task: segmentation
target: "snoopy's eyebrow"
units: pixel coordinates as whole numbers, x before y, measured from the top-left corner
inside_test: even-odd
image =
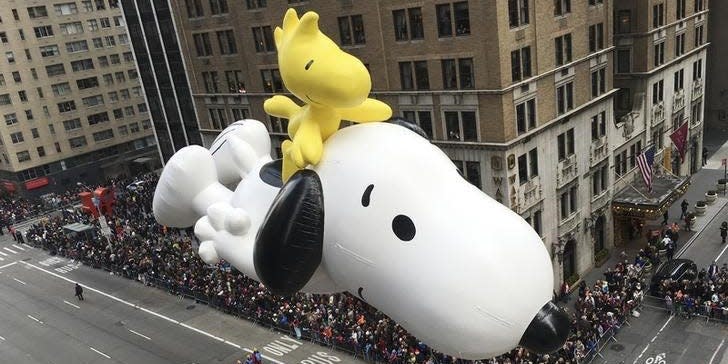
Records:
[[[364,207],[366,207],[368,206],[370,202],[370,198],[372,190],[373,190],[374,186],[375,185],[372,184],[368,185],[364,192],[362,197],[361,202]]]

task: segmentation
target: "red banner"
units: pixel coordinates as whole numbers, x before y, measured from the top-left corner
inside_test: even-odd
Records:
[[[28,191],[29,190],[40,188],[45,186],[49,184],[50,182],[48,177],[41,177],[39,178],[33,179],[25,182],[25,187]]]
[[[688,129],[688,124],[689,123],[685,122],[674,132],[670,136],[670,137],[679,152],[681,163],[684,162],[684,158],[686,150]]]
[[[16,187],[14,183],[7,181],[3,181],[1,182],[3,187],[6,191],[11,193],[16,191]]]

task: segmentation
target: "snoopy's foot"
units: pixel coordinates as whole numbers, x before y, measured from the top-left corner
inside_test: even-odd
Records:
[[[210,206],[207,211],[207,215],[199,219],[195,225],[194,231],[201,242],[198,252],[203,261],[209,264],[216,264],[221,258],[229,261],[236,260],[233,256],[236,252],[235,247],[246,244],[250,230],[251,224],[249,216],[242,208],[235,208],[226,203],[217,203]]]

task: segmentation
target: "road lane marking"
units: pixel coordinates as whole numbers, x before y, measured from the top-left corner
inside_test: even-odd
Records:
[[[713,220],[715,220],[728,205],[728,204],[724,204],[710,220],[696,231],[694,230],[695,234],[685,243],[685,245],[678,250],[675,255],[676,258],[680,258],[681,256],[687,252],[687,251],[693,244],[707,227],[711,224]]]
[[[24,285],[26,285],[26,282],[24,282],[16,278],[14,278],[12,279]]]
[[[634,361],[633,364],[636,364],[644,354],[646,352],[650,345],[650,343],[654,342],[655,340],[668,324],[668,323],[675,317],[671,315],[656,334],[652,339],[645,347],[639,355]]]
[[[253,352],[251,349],[243,347],[235,343],[191,326],[159,313],[150,310],[146,308],[117,297],[97,289],[73,280],[69,278],[37,266],[28,262],[20,261],[20,263],[73,284],[78,283],[85,289],[96,293],[123,304],[172,323],[183,327],[231,346],[249,353]],[[266,355],[262,355],[263,358],[277,364],[285,364],[284,362],[277,360]]]
[[[13,265],[17,264],[17,260],[16,262],[14,262],[1,266],[0,265],[0,269],[6,268]],[[1,257],[0,260],[3,260]]]
[[[9,255],[1,251],[0,250],[0,255],[5,256],[5,257],[9,256]]]
[[[108,355],[92,347],[89,347],[91,350],[103,356],[108,359],[110,359],[112,358]]]
[[[43,324],[43,322],[36,318],[30,315],[25,315],[29,318],[39,323],[39,324]]]
[[[725,339],[724,338],[716,349],[711,358],[709,362],[709,364],[712,364],[721,347],[722,347],[725,341]]]
[[[713,260],[717,262],[720,258],[726,251],[728,248],[728,244],[727,244],[720,253],[720,254]]]
[[[0,340],[5,341],[6,339],[4,337],[0,336]]]
[[[26,249],[22,247],[15,244],[12,244],[13,247],[18,249],[22,251],[25,251]]]
[[[69,305],[78,309],[80,309],[80,306],[76,305],[65,300],[63,302],[67,304],[68,305]]]
[[[19,253],[15,251],[6,247],[3,247],[3,249],[14,254],[15,254]]]
[[[151,338],[133,330],[129,329],[127,330],[134,334],[144,338],[148,340],[151,340]]]

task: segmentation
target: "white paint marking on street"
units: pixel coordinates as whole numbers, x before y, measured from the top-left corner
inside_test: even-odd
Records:
[[[12,244],[13,247],[18,249],[22,251],[25,251],[26,249],[16,244]]]
[[[724,338],[716,349],[711,358],[709,362],[709,364],[712,364],[716,356],[721,348],[725,342],[725,340]]]
[[[92,347],[89,347],[91,350],[103,356],[108,359],[110,359],[112,358],[108,355]]]
[[[0,265],[0,269],[6,268],[13,265],[17,264],[17,260],[16,262],[14,262],[1,266]],[[0,258],[1,261],[3,259],[1,258]]]
[[[0,261],[4,261],[5,259],[4,258],[0,258]]]
[[[1,251],[0,250],[0,255],[8,257],[6,256],[10,256],[9,255]]]
[[[0,336],[0,340],[5,341],[6,339],[4,337]]]
[[[232,342],[216,336],[204,331],[178,321],[169,317],[150,310],[112,295],[73,280],[48,270],[42,268],[27,262],[21,261],[20,263],[55,277],[71,283],[78,283],[85,289],[97,293],[110,299],[139,310],[167,321],[181,326],[229,345],[252,354],[253,351]],[[262,354],[263,358],[277,364],[286,364],[283,362]]]
[[[36,318],[30,315],[25,315],[29,318],[39,323],[39,324],[43,324],[43,322]]]
[[[80,306],[76,305],[65,300],[63,302],[68,305],[69,305],[78,309],[80,309]]]
[[[24,282],[16,278],[14,278],[12,279],[24,285],[26,285],[26,282]]]
[[[151,340],[151,338],[149,338],[149,337],[142,334],[136,331],[129,329],[128,330],[128,331],[134,334],[146,339],[147,340]]]
[[[18,254],[19,253],[15,251],[6,247],[3,247],[3,249],[9,252],[14,254]]]
[[[720,254],[713,260],[717,262],[726,251],[728,248],[728,244],[727,244],[720,253]]]
[[[665,328],[668,324],[674,317],[675,316],[670,316],[660,329],[652,339],[650,343],[654,342],[659,335]],[[633,364],[636,364],[644,354],[647,350],[651,344],[647,344],[638,357],[634,360]]]

